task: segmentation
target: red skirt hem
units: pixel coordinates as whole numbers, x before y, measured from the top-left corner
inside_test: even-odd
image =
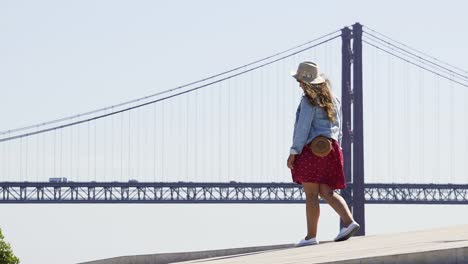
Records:
[[[346,187],[345,177],[343,168],[344,164],[343,155],[340,147],[337,141],[333,140],[332,143],[332,150],[326,157],[319,157],[312,153],[307,144],[304,148],[302,152],[296,156],[291,172],[292,176],[292,181],[298,184],[302,184],[304,182],[308,182],[322,184],[327,184],[332,189],[345,189]]]

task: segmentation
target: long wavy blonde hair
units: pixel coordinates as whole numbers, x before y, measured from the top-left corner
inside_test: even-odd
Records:
[[[321,107],[326,112],[328,119],[332,122],[336,122],[336,117],[335,119],[336,114],[333,101],[333,95],[331,92],[331,84],[328,78],[324,83],[317,84],[311,84],[302,82],[305,86],[304,92],[310,103],[313,105]]]

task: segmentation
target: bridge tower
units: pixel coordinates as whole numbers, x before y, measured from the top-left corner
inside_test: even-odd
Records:
[[[358,23],[353,25],[352,30],[347,27],[342,29],[342,95],[343,127],[343,135],[342,144],[344,159],[344,170],[347,183],[352,183],[352,190],[343,192],[343,197],[349,205],[355,219],[362,227],[356,235],[365,235],[364,167],[363,125],[363,95],[362,90],[363,86],[362,75],[362,25]],[[340,223],[341,228],[344,223]]]

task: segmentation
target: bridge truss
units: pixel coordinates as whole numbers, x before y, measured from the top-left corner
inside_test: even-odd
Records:
[[[61,183],[39,182],[1,182],[0,187],[0,203],[225,203],[273,203],[277,204],[294,203],[305,203],[305,196],[302,186],[294,183],[248,183],[232,182],[228,183],[180,182],[144,182],[139,183],[117,182],[73,182]],[[366,204],[468,204],[468,185],[412,184],[364,184],[364,196]],[[343,195],[352,195],[352,184],[348,184],[347,189],[341,191]]]

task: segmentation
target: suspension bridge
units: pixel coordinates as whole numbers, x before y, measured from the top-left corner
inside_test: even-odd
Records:
[[[291,141],[295,109],[302,93],[288,73],[302,61],[309,60],[318,62],[323,72],[331,79],[334,93],[343,100],[343,147],[347,188],[340,192],[350,206],[356,219],[362,225],[361,234],[365,233],[364,204],[468,204],[468,184],[464,165],[468,152],[468,139],[463,135],[468,127],[468,72],[357,23],[272,55],[200,80],[140,98],[64,118],[0,132],[0,203],[305,203],[302,186],[293,183],[286,162]]]

